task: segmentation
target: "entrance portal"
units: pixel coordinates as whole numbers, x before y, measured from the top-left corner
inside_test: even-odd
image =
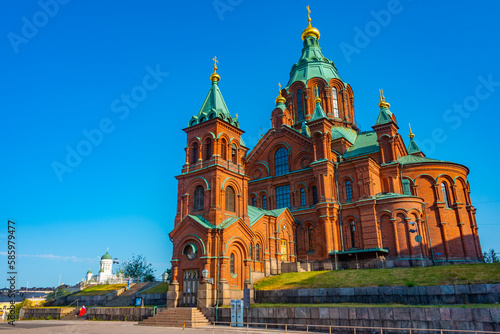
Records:
[[[196,302],[199,283],[200,278],[198,269],[192,269],[188,270],[184,270],[183,281],[183,289],[182,306],[191,307],[195,307],[197,303]]]

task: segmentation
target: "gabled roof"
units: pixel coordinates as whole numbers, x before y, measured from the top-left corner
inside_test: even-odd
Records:
[[[359,156],[366,155],[373,153],[379,152],[380,148],[377,140],[377,136],[375,131],[369,131],[365,132],[359,133],[358,134],[354,143],[346,152],[344,155],[344,158],[347,159]]]
[[[332,140],[334,140],[340,138],[344,138],[352,144],[356,141],[357,136],[357,132],[349,128],[342,127],[338,126],[333,126],[331,132]]]
[[[199,216],[193,215],[187,215],[191,218],[197,222],[201,225],[206,228],[216,228],[216,226],[211,223],[204,218],[203,215],[197,215]]]
[[[227,107],[220,90],[218,86],[218,81],[214,80],[205,100],[200,110],[197,115],[193,116],[189,122],[188,126],[192,126],[203,122],[216,117],[219,118],[236,127],[239,128],[239,123],[237,118],[232,118]]]
[[[288,209],[284,208],[272,210],[266,210],[259,208],[251,206],[248,206],[248,213],[250,221],[250,227],[262,217],[266,215],[268,216],[277,217],[286,210]]]

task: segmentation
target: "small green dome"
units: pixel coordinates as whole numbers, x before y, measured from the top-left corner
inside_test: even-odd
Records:
[[[101,260],[112,260],[112,256],[110,254],[109,256],[108,250],[109,250],[108,248],[106,254],[104,254],[101,258]]]

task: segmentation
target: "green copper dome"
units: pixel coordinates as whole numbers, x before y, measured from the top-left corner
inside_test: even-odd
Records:
[[[231,116],[224,100],[221,92],[218,86],[218,80],[213,80],[212,85],[202,106],[200,110],[197,115],[193,116],[189,122],[188,127],[193,126],[204,122],[209,120],[213,118],[217,118],[221,119],[234,126],[240,128],[239,124],[238,119]]]
[[[112,260],[112,256],[108,253],[108,248],[106,254],[104,254],[101,258],[101,260]]]
[[[290,78],[287,84],[287,88],[291,86],[294,82],[301,81],[305,83],[315,77],[323,78],[327,83],[332,79],[336,78],[342,81],[333,61],[331,61],[323,55],[317,38],[313,36],[310,36],[305,38],[301,57],[297,63],[293,65],[290,74]]]

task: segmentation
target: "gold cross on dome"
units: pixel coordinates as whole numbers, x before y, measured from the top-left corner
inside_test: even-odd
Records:
[[[214,61],[214,69],[217,69],[217,63],[219,62],[215,56],[212,60]]]
[[[310,15],[311,11],[310,10],[309,5],[306,7],[308,11],[308,17],[310,20]]]

